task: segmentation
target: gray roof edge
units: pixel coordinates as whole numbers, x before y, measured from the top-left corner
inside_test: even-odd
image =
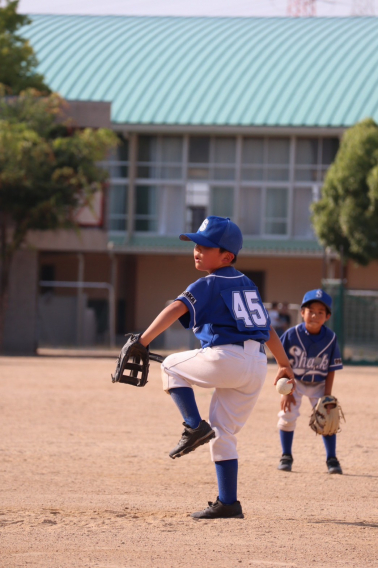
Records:
[[[246,126],[236,125],[195,125],[173,124],[157,124],[121,123],[111,122],[113,130],[128,133],[156,133],[194,133],[219,134],[223,133],[228,134],[243,135],[288,135],[286,136],[294,135],[341,136],[348,127],[318,126],[258,126],[250,125]]]

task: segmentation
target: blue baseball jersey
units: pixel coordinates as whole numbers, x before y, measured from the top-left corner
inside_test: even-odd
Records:
[[[239,343],[251,339],[258,341],[262,343],[269,339],[270,318],[262,302],[256,285],[247,277],[233,267],[224,267],[207,276],[200,279],[188,286],[186,290],[176,298],[187,306],[189,311],[182,316],[179,321],[186,328],[192,328],[195,335],[200,341],[203,348],[219,345]]]
[[[311,334],[307,331],[304,322],[298,325],[289,329],[282,335],[281,340],[284,348],[294,372],[296,379],[305,382],[321,382],[325,380],[329,372],[339,370],[343,368],[341,356],[335,333],[327,327],[322,326],[320,333],[315,335]]]

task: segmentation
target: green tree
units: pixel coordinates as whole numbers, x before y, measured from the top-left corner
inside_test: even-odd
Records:
[[[313,205],[313,221],[315,230],[321,244],[341,253],[345,260],[350,259],[361,265],[367,265],[372,261],[378,259],[378,125],[371,119],[366,119],[347,130],[342,139],[338,153],[334,162],[328,171],[322,191],[322,198]]]
[[[19,0],[6,0],[4,6],[2,0],[0,1],[0,82],[7,87],[7,91],[13,94],[18,94],[27,88],[35,88],[42,92],[50,92],[50,89],[45,85],[43,76],[36,71],[38,63],[37,59],[31,46],[28,41],[18,34],[19,29],[32,23],[31,20],[26,16],[17,13]]]
[[[98,166],[97,162],[104,159],[109,150],[117,144],[117,137],[112,131],[104,129],[95,130],[89,129],[79,130],[61,122],[65,103],[58,95],[53,94],[43,97],[38,92],[29,90],[17,97],[6,98],[0,94],[0,349],[2,344],[4,318],[11,265],[14,254],[26,240],[28,232],[34,229],[41,230],[78,227],[75,221],[75,213],[79,207],[91,203],[91,199],[95,192],[101,190],[108,173]]]

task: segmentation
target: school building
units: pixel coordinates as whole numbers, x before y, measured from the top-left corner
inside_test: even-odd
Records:
[[[320,198],[324,177],[335,156],[344,130],[368,116],[378,120],[378,18],[237,18],[70,16],[38,16],[23,31],[35,50],[47,83],[69,101],[69,113],[79,127],[108,127],[117,132],[121,144],[103,165],[111,175],[105,193],[96,196],[93,209],[79,212],[81,234],[67,231],[33,233],[14,263],[5,341],[8,351],[32,352],[40,345],[89,345],[122,343],[124,333],[143,330],[160,310],[201,275],[193,269],[192,244],[178,240],[179,233],[196,230],[207,215],[228,216],[241,227],[245,240],[236,267],[252,278],[260,289],[264,302],[300,303],[304,291],[321,286],[323,278],[340,278],[339,258],[319,246],[310,223],[310,204]],[[347,270],[348,288],[356,290],[378,290],[378,263],[363,268],[350,263]],[[190,334],[176,325],[157,345],[170,348],[191,345]]]

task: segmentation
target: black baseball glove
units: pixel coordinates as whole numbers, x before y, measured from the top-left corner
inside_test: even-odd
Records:
[[[139,341],[140,335],[128,334],[126,336],[127,340],[122,349],[118,358],[115,374],[112,377],[112,382],[119,382],[129,384],[140,387],[143,387],[147,383],[149,367],[149,348],[142,345]],[[130,374],[123,374],[125,370],[130,371]]]
[[[162,356],[149,352],[149,347],[144,347],[139,341],[141,334],[128,334],[125,336],[127,340],[121,351],[117,360],[117,364],[115,374],[111,376],[112,378],[112,383],[117,382],[129,384],[139,387],[145,386],[148,380],[149,364],[150,359],[161,363],[165,359]],[[124,374],[125,369],[126,370],[130,371],[130,374]]]

